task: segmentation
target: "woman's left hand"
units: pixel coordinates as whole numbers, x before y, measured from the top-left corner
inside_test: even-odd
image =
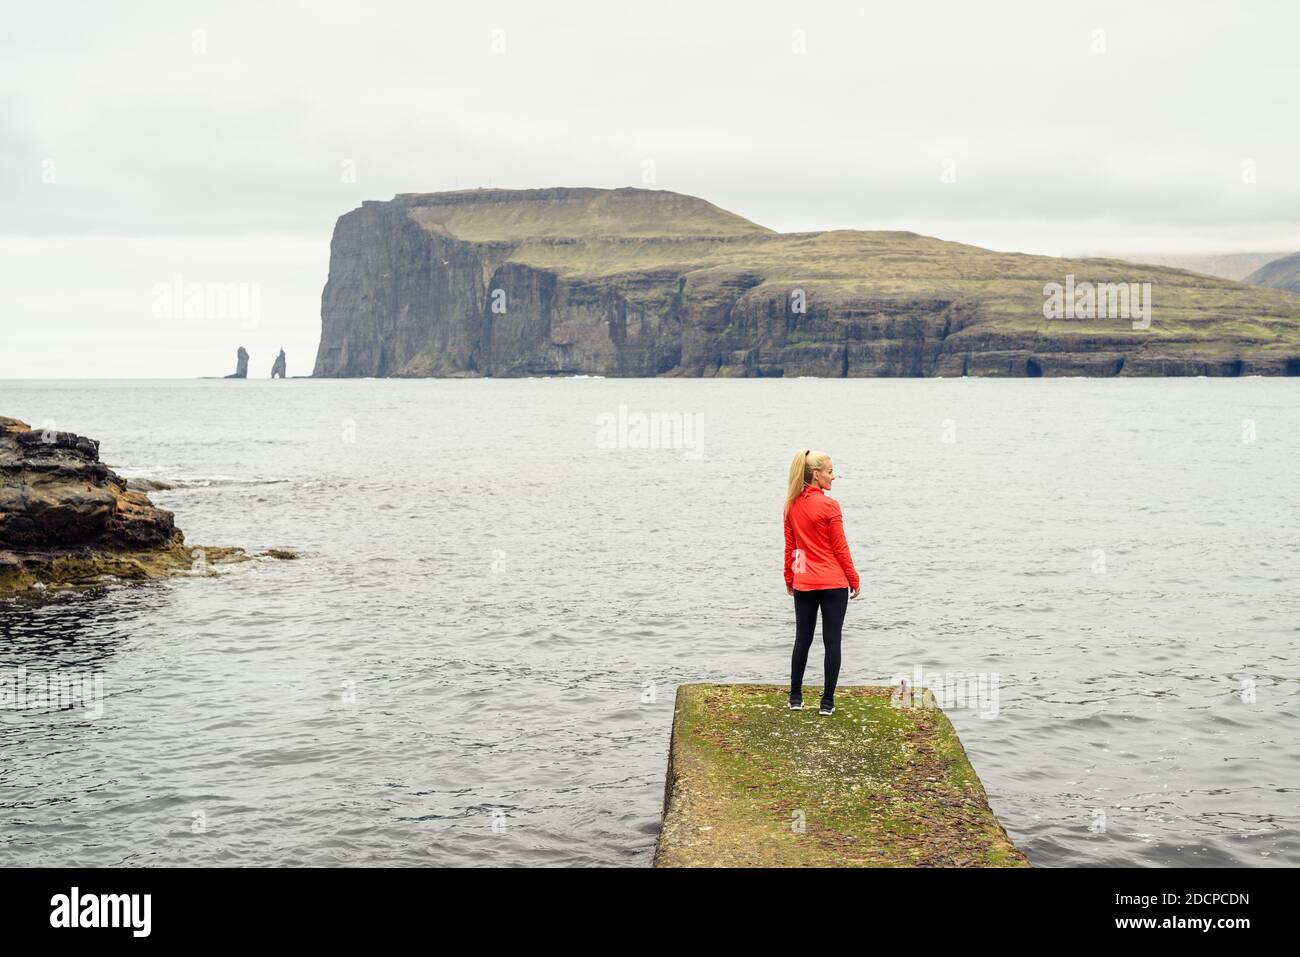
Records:
[[[787,585],[787,592],[789,596],[793,596],[794,594],[794,590],[792,586]]]

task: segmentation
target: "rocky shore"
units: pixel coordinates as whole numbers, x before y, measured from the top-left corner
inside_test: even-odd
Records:
[[[99,461],[99,442],[70,432],[31,429],[26,422],[0,415],[0,598],[40,589],[85,586],[111,579],[145,580],[204,569],[207,564],[244,560],[251,557],[240,548],[188,548],[171,512],[155,507],[144,492],[128,488],[128,482]]]

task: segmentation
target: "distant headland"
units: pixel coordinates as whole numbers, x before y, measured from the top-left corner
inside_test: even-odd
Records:
[[[507,377],[553,375],[761,377],[1300,375],[1300,296],[1168,267],[1105,259],[1069,259],[999,252],[904,232],[843,230],[780,234],[698,198],[661,190],[557,188],[528,190],[485,189],[397,196],[389,201],[368,201],[339,218],[334,231],[315,377]],[[1062,290],[1079,297],[1062,308]]]

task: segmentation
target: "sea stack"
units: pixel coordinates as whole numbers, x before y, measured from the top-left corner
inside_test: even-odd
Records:
[[[232,378],[243,379],[247,378],[249,359],[249,354],[243,346],[239,346],[237,354],[237,367],[234,373],[226,376],[225,378]]]
[[[282,379],[286,378],[286,354],[282,348],[274,362],[271,373],[271,378],[273,379],[278,377]]]

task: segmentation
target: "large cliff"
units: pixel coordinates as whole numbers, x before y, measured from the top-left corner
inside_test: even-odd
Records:
[[[561,374],[729,376],[1183,375],[1300,374],[1300,297],[1169,268],[1107,260],[1072,260],[997,252],[903,232],[834,231],[780,235],[694,197],[656,190],[543,189],[401,194],[387,202],[369,201],[338,219],[332,241],[329,277],[322,298],[322,331],[315,376],[516,376]],[[1150,321],[1123,318],[1045,319],[1045,283],[1150,283]]]

